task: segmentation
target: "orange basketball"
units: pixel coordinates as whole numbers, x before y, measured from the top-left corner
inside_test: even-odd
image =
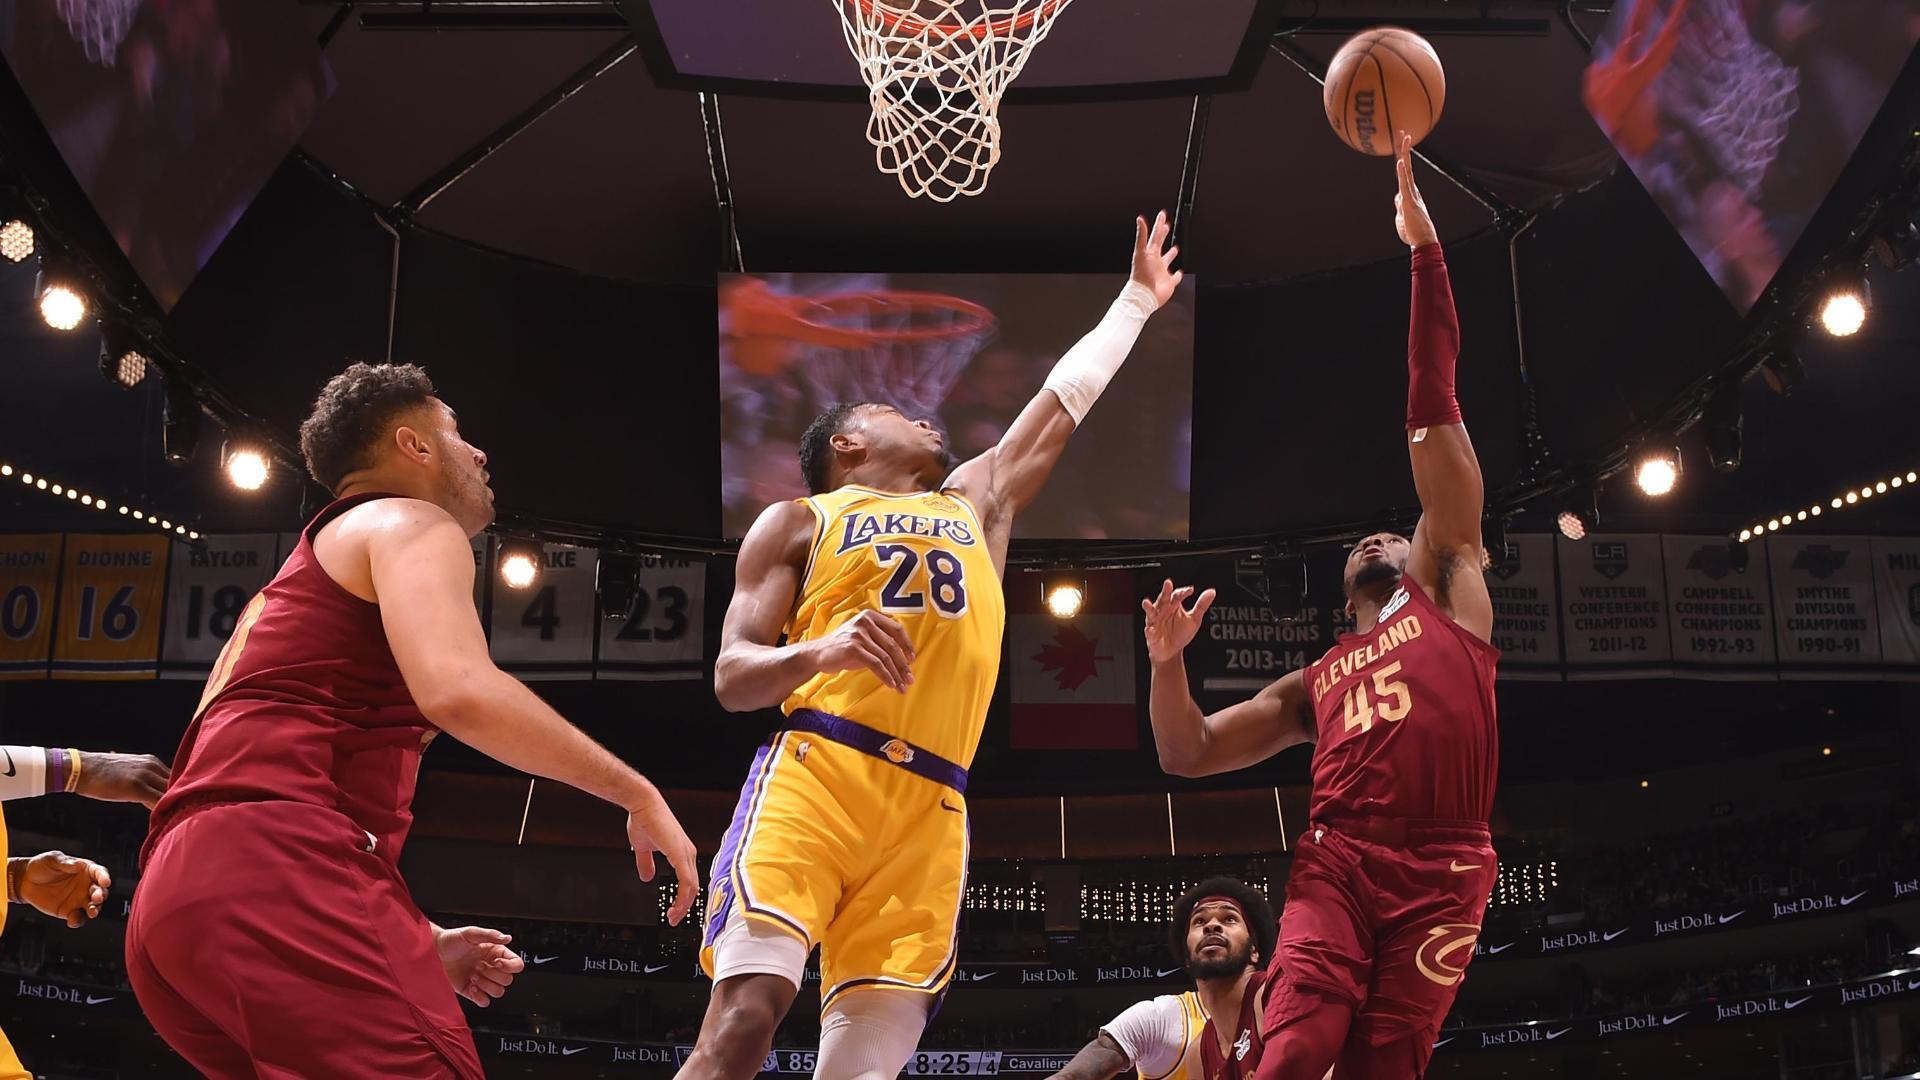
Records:
[[[1416,144],[1423,140],[1439,119],[1445,100],[1445,75],[1437,53],[1424,37],[1398,27],[1379,27],[1359,33],[1344,44],[1330,63],[1324,85],[1324,103],[1327,117],[1337,135],[1352,148],[1373,156],[1393,156],[1395,131],[1406,131]]]

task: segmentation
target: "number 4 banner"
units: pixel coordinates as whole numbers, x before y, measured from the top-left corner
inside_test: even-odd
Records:
[[[197,544],[175,542],[169,579],[160,678],[204,680],[249,601],[271,580],[282,560],[279,533],[209,536]],[[286,534],[296,543],[299,534]]]
[[[152,678],[156,672],[169,540],[161,535],[101,535],[71,534],[67,537],[59,621],[55,636],[51,675],[57,679],[123,679]]]
[[[598,552],[594,549],[561,544],[545,544],[539,577],[526,589],[510,589],[493,574],[490,647],[493,658],[501,667],[527,680],[592,679],[593,672],[595,574]]]

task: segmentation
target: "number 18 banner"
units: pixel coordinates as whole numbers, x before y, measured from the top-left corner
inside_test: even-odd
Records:
[[[156,671],[169,539],[159,535],[101,535],[71,534],[67,537],[59,616],[52,661],[53,679],[151,679]]]
[[[175,541],[169,578],[160,677],[168,679],[205,679],[248,602],[272,579],[280,564],[281,536],[269,533],[208,536],[197,545]]]

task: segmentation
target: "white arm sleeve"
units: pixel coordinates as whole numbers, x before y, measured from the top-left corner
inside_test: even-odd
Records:
[[[1137,282],[1130,281],[1100,323],[1061,357],[1043,385],[1043,389],[1052,390],[1078,426],[1128,355],[1145,323],[1158,306],[1152,291]]]
[[[41,747],[0,746],[0,768],[5,770],[0,774],[0,801],[39,796],[46,792],[46,753]]]
[[[1127,1054],[1133,1066],[1143,1077],[1162,1077],[1178,1063],[1184,1050],[1187,1034],[1184,1010],[1177,996],[1164,995],[1130,1006],[1101,1029]]]

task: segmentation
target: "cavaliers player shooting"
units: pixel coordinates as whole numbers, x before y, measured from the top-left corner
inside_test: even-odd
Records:
[[[1290,673],[1245,702],[1206,716],[1192,700],[1181,656],[1215,596],[1209,589],[1187,606],[1192,590],[1167,583],[1157,598],[1143,602],[1152,672],[1151,717],[1161,762],[1172,773],[1199,777],[1244,768],[1296,744],[1314,742],[1310,826],[1300,840],[1289,882],[1261,1051],[1226,1063],[1218,1079],[1319,1080],[1332,1065],[1340,1078],[1402,1080],[1423,1075],[1439,1028],[1464,976],[1497,873],[1487,827],[1497,774],[1492,607],[1481,571],[1482,477],[1453,392],[1459,332],[1441,247],[1410,170],[1411,139],[1400,135],[1395,227],[1412,250],[1412,312],[1409,339],[1408,448],[1422,515],[1411,539],[1385,532],[1364,538],[1346,560],[1343,585],[1356,626],[1309,668]]]
[[[684,917],[698,888],[693,847],[654,786],[493,665],[472,599],[475,569],[469,542],[494,518],[485,455],[462,438],[455,417],[417,366],[354,364],[326,385],[300,432],[312,476],[337,497],[310,522],[275,578],[246,606],[215,666],[174,760],[172,786],[154,809],[126,934],[129,980],[154,1029],[197,1070],[216,1079],[314,1077],[477,1078],[484,1075],[456,994],[482,1006],[501,995],[523,964],[497,930],[433,926],[416,906],[398,869],[421,757],[440,731],[509,766],[571,785],[624,808],[641,878],[651,878],[659,849],[680,878],[669,922]]]

